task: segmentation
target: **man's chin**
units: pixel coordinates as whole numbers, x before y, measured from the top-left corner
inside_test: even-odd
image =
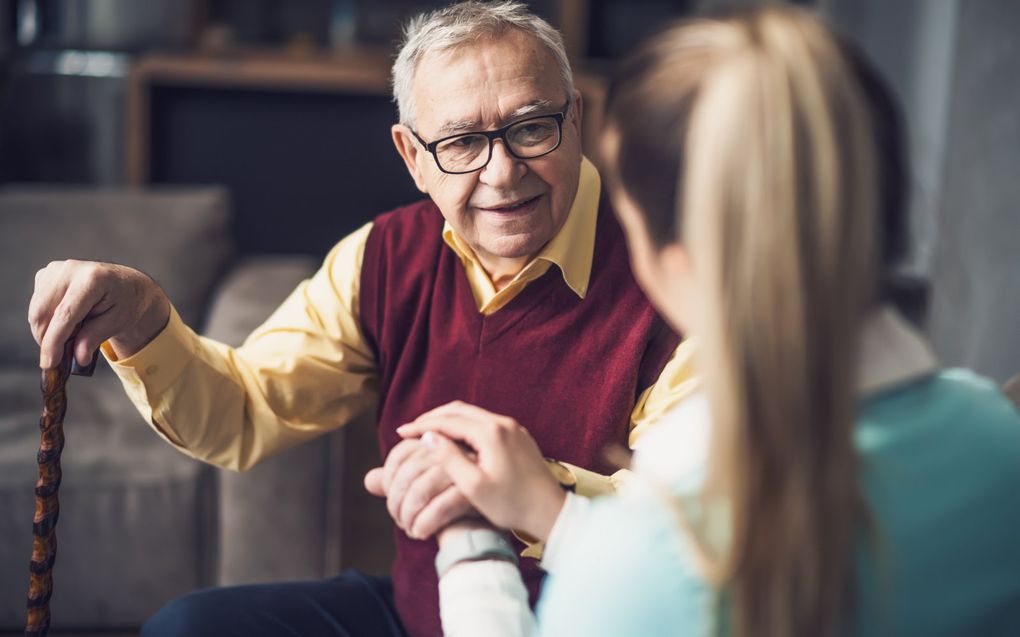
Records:
[[[488,254],[501,259],[529,259],[537,254],[549,240],[530,233],[499,237],[487,241],[483,247]]]

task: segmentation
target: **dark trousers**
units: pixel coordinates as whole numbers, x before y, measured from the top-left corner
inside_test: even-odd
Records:
[[[377,577],[350,570],[337,577],[320,581],[249,585],[198,590],[171,601],[150,618],[142,628],[141,637],[183,637],[222,636],[255,637],[311,636],[358,637],[362,636],[407,637],[394,608],[392,585],[390,577]]]

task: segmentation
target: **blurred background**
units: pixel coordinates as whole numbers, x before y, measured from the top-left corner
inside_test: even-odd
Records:
[[[233,230],[241,251],[322,255],[335,240],[375,214],[417,196],[388,140],[388,127],[395,119],[387,85],[391,51],[403,21],[412,14],[444,3],[417,0],[0,0],[0,183],[68,183],[110,186],[183,183],[226,185],[233,200]],[[1006,0],[801,0],[798,4],[814,6],[869,53],[897,90],[912,133],[914,251],[909,269],[929,284],[929,324],[940,352],[950,362],[970,365],[1000,378],[1015,372],[1018,343],[1002,348],[1000,338],[1017,330],[997,319],[1018,315],[1020,302],[1004,298],[1002,285],[1016,267],[998,270],[990,252],[1017,228],[1018,127],[1020,3]],[[590,107],[598,105],[603,78],[620,56],[665,20],[717,7],[755,3],[712,0],[537,0],[530,5],[562,30]],[[979,332],[996,331],[982,342]]]
[[[93,255],[114,260],[107,246],[132,242],[146,253],[119,257],[136,266],[173,244],[167,263],[150,268],[169,289],[179,277],[182,297],[194,292],[193,320],[224,340],[239,339],[316,263],[337,240],[377,214],[420,197],[390,142],[389,127],[397,118],[387,82],[394,46],[406,17],[446,3],[411,0],[0,0],[0,297],[0,331],[17,333],[18,343],[0,347],[0,419],[25,422],[19,437],[0,427],[0,629],[18,629],[28,554],[30,502],[19,500],[32,482],[38,390],[24,318],[33,272],[50,258]],[[1001,382],[1020,371],[1020,114],[1020,2],[1013,0],[802,0],[795,3],[817,9],[867,52],[895,88],[910,127],[912,251],[903,273],[910,282],[908,304],[946,365],[966,365]],[[132,515],[150,525],[158,513],[123,507],[76,529],[74,508],[66,514],[69,562],[58,563],[59,629],[131,633],[142,618],[171,596],[202,585],[330,575],[349,565],[385,571],[389,554],[369,547],[375,536],[388,537],[385,520],[361,511],[360,472],[375,462],[371,426],[358,437],[332,440],[306,458],[255,470],[273,487],[239,495],[230,481],[207,467],[191,469],[178,505],[194,512],[160,524],[187,529],[162,542],[165,576],[151,546],[123,552],[141,533]],[[606,76],[635,43],[670,19],[752,2],[700,0],[537,0],[530,5],[563,32],[585,101],[586,146],[595,141]],[[74,537],[103,535],[122,553],[91,564]],[[79,474],[119,475],[127,503],[140,479],[102,465],[111,458],[98,453]],[[286,492],[309,498],[309,509],[331,509],[306,518],[273,509]],[[137,453],[174,453],[135,420],[130,445],[160,445]],[[26,385],[3,366],[19,355],[27,360]],[[228,501],[247,498],[255,503],[238,513],[217,513]],[[181,231],[199,216],[211,219],[212,230]],[[236,539],[253,526],[263,526],[258,543]],[[93,584],[101,571],[111,568],[109,591]],[[355,487],[324,488],[326,474]],[[245,304],[260,295],[267,297],[264,310]],[[255,263],[245,279],[233,265]],[[234,281],[234,295],[217,291]],[[160,463],[192,462],[160,456]],[[92,236],[98,248],[81,247]]]

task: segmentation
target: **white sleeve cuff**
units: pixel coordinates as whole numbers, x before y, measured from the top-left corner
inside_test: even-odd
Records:
[[[528,604],[528,595],[517,568],[508,562],[501,560],[481,560],[469,562],[461,562],[452,567],[439,581],[440,612],[443,632],[447,637],[475,637],[480,634],[495,637],[531,637],[537,633],[535,619]]]
[[[591,503],[591,499],[568,492],[563,506],[557,518],[549,537],[546,542],[541,564],[542,568],[548,572],[554,572],[564,546],[568,544],[571,538],[575,538],[584,531],[588,514],[588,510]]]

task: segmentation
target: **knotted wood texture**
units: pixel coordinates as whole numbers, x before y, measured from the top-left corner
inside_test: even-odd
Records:
[[[35,512],[33,522],[33,539],[27,607],[26,637],[43,637],[47,635],[50,623],[49,603],[52,595],[52,574],[57,549],[56,526],[59,515],[58,489],[62,478],[60,460],[64,444],[63,421],[66,409],[66,383],[70,374],[91,376],[95,365],[95,355],[89,367],[81,368],[73,361],[74,336],[65,345],[59,367],[42,371],[41,387],[43,398],[43,409],[39,423],[41,439],[37,457],[39,477],[35,487]]]

